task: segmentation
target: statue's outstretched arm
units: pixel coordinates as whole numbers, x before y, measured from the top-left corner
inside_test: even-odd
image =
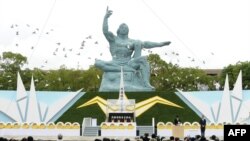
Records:
[[[171,42],[168,41],[162,42],[157,43],[159,42],[154,42],[146,41],[142,43],[142,47],[145,48],[149,48],[160,47],[165,46],[170,44]]]
[[[104,17],[103,26],[103,33],[108,41],[110,41],[114,39],[114,37],[113,33],[108,30],[108,18],[112,15],[113,11],[109,10],[107,6],[107,8],[106,13]]]

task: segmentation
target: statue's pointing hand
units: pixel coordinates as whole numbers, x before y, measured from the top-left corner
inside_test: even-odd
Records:
[[[112,15],[113,11],[108,9],[108,6],[107,8],[105,17],[108,18]]]
[[[162,46],[168,45],[172,42],[166,41],[161,43],[164,45]]]

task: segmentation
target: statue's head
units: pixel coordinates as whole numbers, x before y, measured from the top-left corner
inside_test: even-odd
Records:
[[[119,27],[117,31],[117,35],[128,35],[129,31],[129,29],[127,25],[128,24],[122,23]]]

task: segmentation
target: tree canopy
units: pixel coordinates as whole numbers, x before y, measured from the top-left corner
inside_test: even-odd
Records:
[[[38,90],[59,91],[74,91],[78,90],[82,88],[86,91],[98,91],[101,82],[102,76],[102,71],[94,66],[90,66],[88,70],[69,69],[65,66],[63,66],[57,70],[43,70],[39,68],[35,68],[31,70],[27,68],[25,69],[22,67],[29,62],[27,62],[27,57],[17,53],[8,52],[4,52],[0,58],[0,90],[16,90],[16,80],[17,72],[20,72],[22,79],[27,90],[29,89],[30,85],[31,78],[33,75],[37,91]],[[240,70],[242,70],[243,76],[243,85],[246,90],[250,85],[250,62],[240,62],[234,65],[230,65],[224,68],[220,76],[208,76],[203,70],[196,68],[183,68],[175,64],[168,63],[161,59],[159,55],[155,54],[151,54],[147,57],[151,67],[151,76],[150,80],[152,85],[156,87],[156,91],[176,91],[177,88],[185,91],[189,91],[200,90],[199,85],[204,85],[208,87],[208,90],[215,90],[214,82],[220,82],[221,86],[225,85],[224,84],[226,74],[228,74],[230,79],[230,87],[232,88],[236,80],[238,74]]]
[[[237,78],[240,71],[241,69],[242,73],[242,81],[243,89],[248,89],[250,86],[250,62],[248,61],[244,62],[239,62],[234,65],[229,65],[223,69],[221,74],[220,79],[221,83],[224,84],[226,76],[227,74],[229,78],[229,85],[232,90],[234,83],[235,83]]]

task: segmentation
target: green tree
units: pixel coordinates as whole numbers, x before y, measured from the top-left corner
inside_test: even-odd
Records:
[[[102,72],[101,70],[93,66],[91,66],[88,70],[84,71],[83,75],[82,76],[82,84],[85,91],[98,91],[99,87],[100,87]]]
[[[27,58],[24,56],[18,53],[7,52],[3,52],[2,56],[0,58],[0,89],[11,90],[17,89],[16,88],[16,84],[17,72],[20,71],[23,66],[23,65],[27,63]]]
[[[248,61],[244,62],[238,62],[237,64],[233,65],[231,64],[224,68],[223,68],[220,78],[221,81],[219,82],[222,84],[226,83],[225,82],[226,75],[228,75],[229,79],[229,83],[230,89],[233,89],[233,86],[236,81],[237,78],[240,71],[241,69],[242,71],[242,84],[244,89],[248,89],[250,86],[250,62]]]
[[[19,71],[20,71],[22,66],[27,63],[27,57],[24,56],[18,53],[7,52],[3,52],[3,54],[1,58],[1,61],[0,68],[6,72],[8,71],[9,72],[15,73]]]
[[[213,82],[218,79],[217,78],[209,76],[206,75],[204,71],[196,68],[182,68],[177,65],[173,65],[172,63],[168,63],[161,59],[159,55],[155,54],[150,54],[148,58],[151,68],[151,84],[156,87],[157,92],[158,91],[176,91],[176,88],[189,91],[193,90],[197,90],[197,85],[199,84],[203,84],[208,85],[209,89],[214,89]]]

